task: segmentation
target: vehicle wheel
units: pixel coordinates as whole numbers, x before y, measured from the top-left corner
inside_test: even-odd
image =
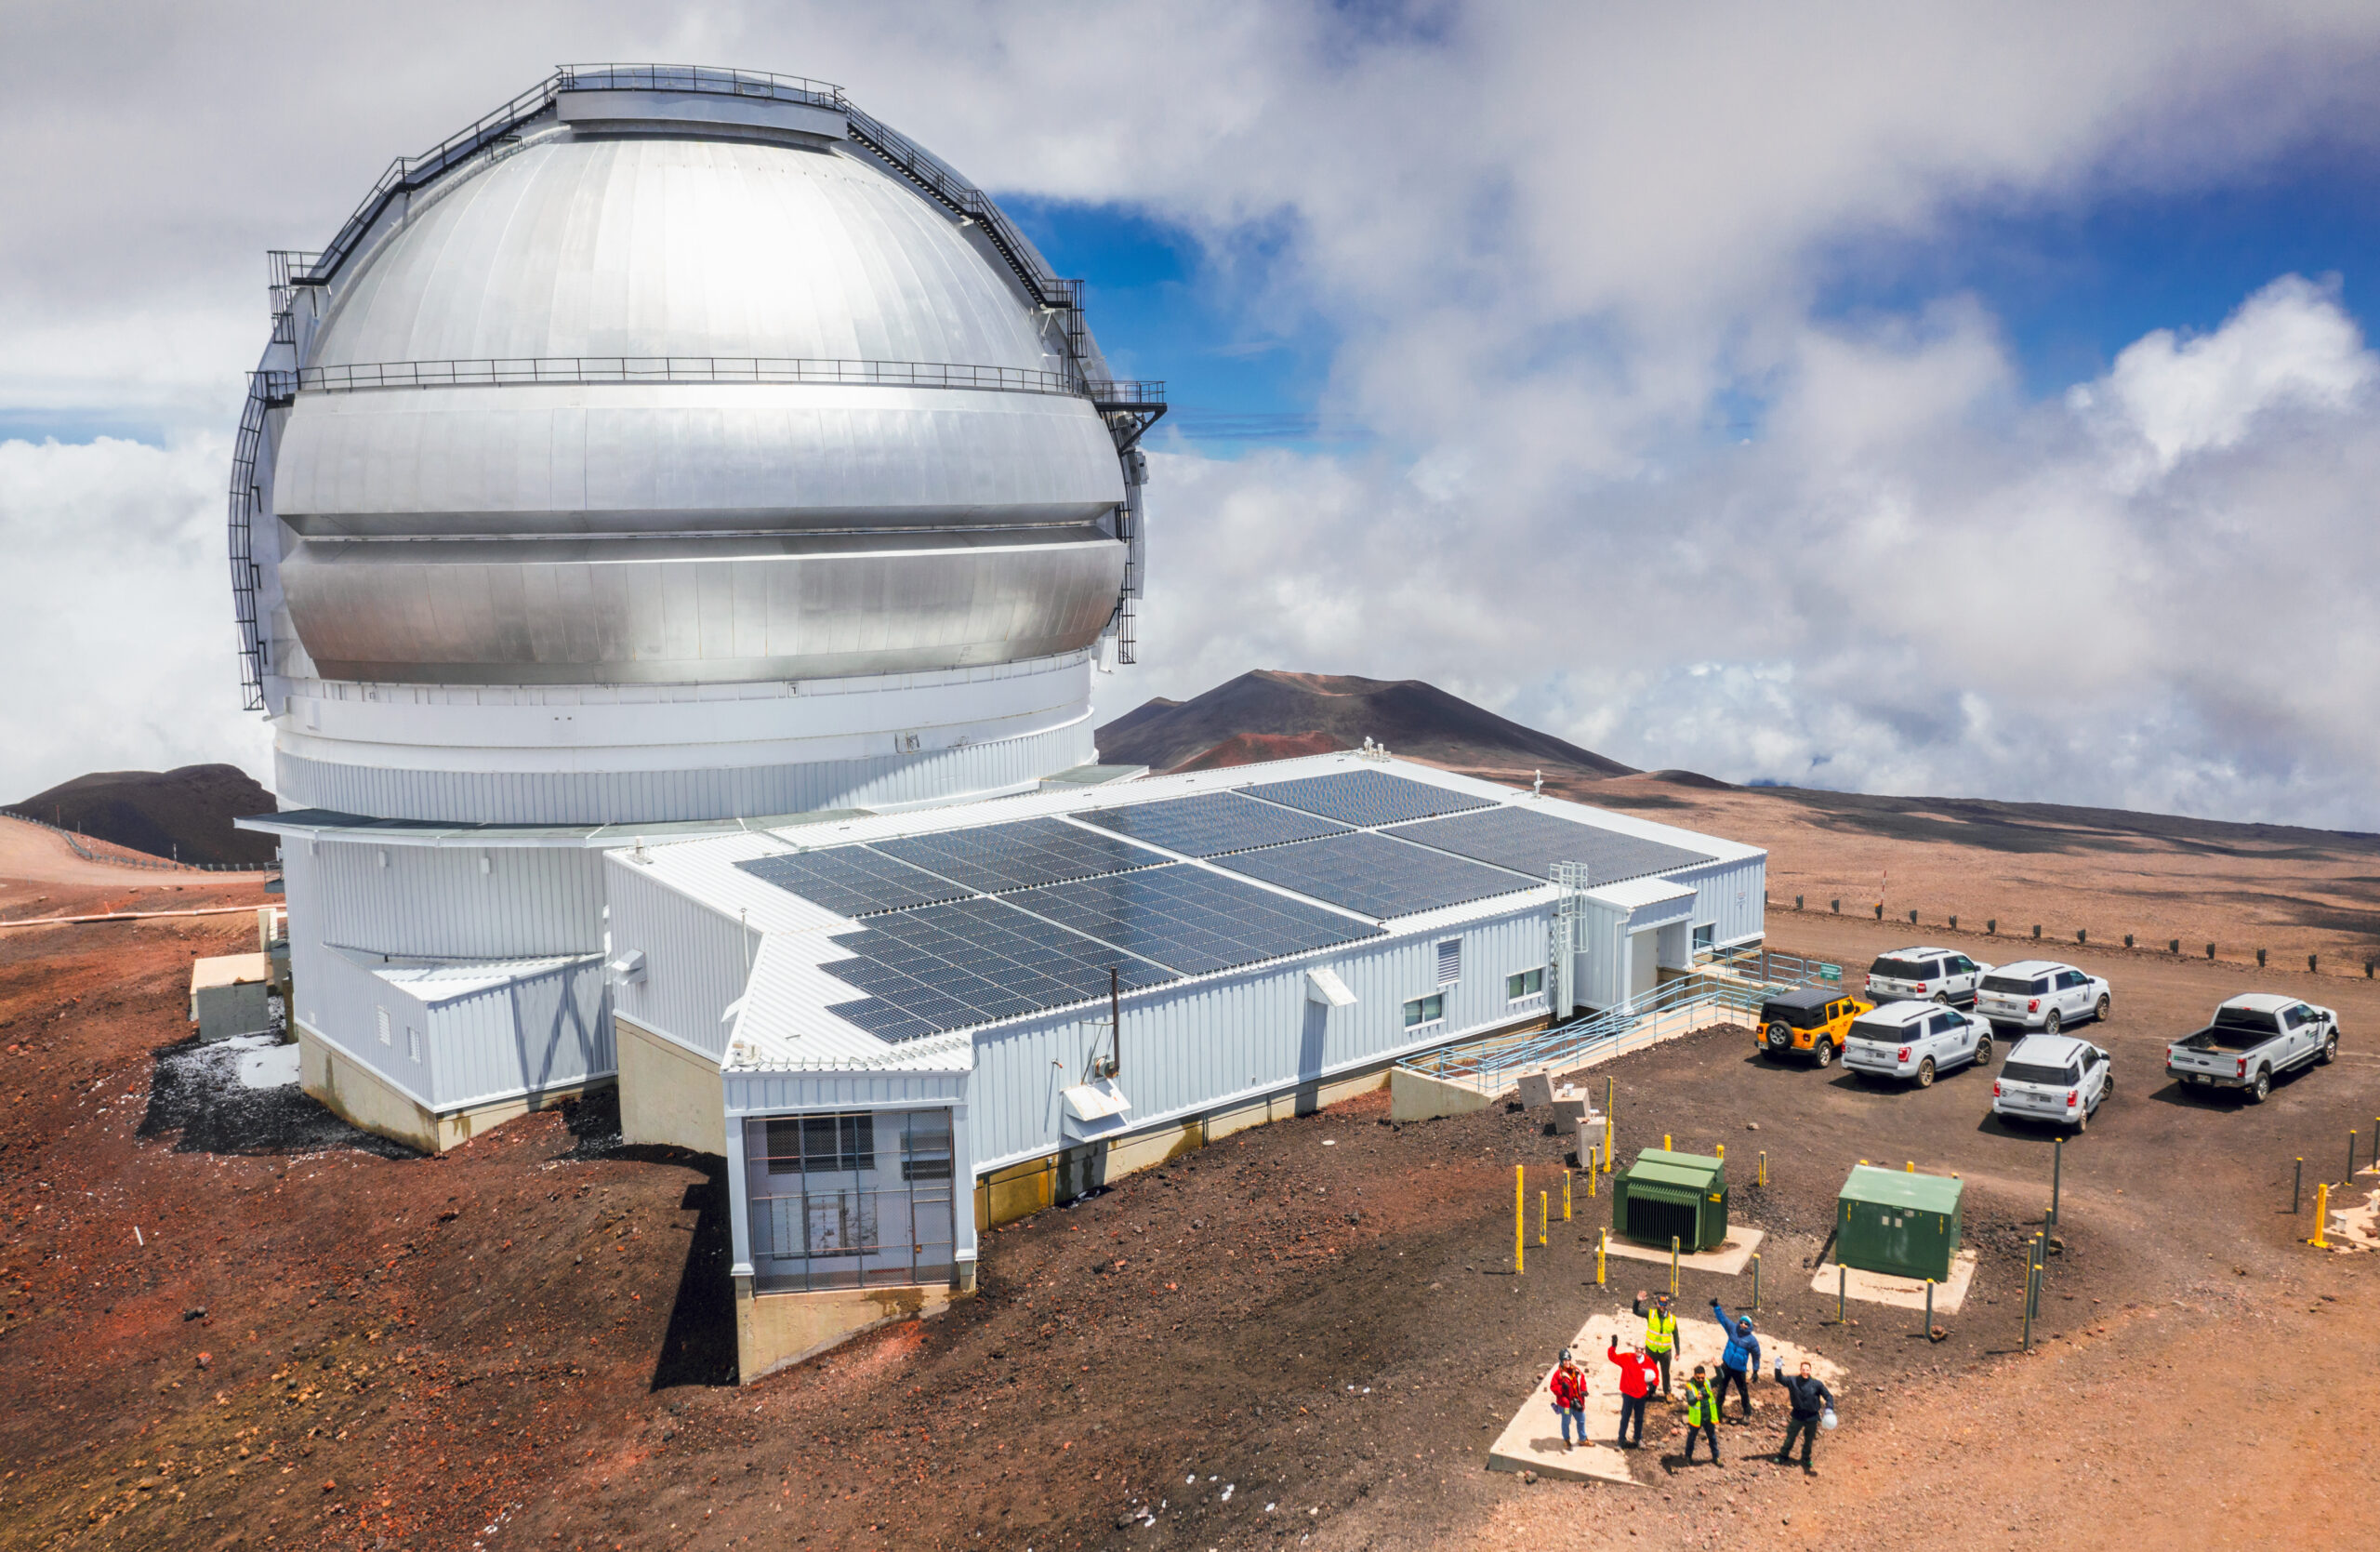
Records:
[[[2103,994],[2098,999],[2096,1005],[2095,1015],[2096,1021],[2103,1023],[2109,1017],[2111,1000],[2109,996]]]
[[[2101,1095],[2099,1097],[2098,1104],[2103,1105],[2108,1099],[2111,1098],[2116,1087],[2115,1081],[2111,1072],[2104,1079]]]
[[[1821,1069],[1831,1067],[1839,1054],[1832,1041],[1822,1036],[1814,1043],[1813,1057],[1815,1065]]]
[[[2268,1097],[2272,1086],[2269,1068],[2259,1068],[2247,1091],[2249,1103],[2261,1104]]]
[[[1947,992],[1938,992],[1931,999],[1936,1005],[1949,1006],[1952,1001]]]
[[[2338,1051],[2339,1041],[2336,1030],[2333,1029],[2326,1036],[2324,1043],[2317,1059],[2320,1065],[2329,1065],[2334,1060]]]
[[[1930,1088],[1934,1082],[1936,1075],[1936,1065],[1933,1058],[1927,1057],[1921,1061],[1915,1079],[1917,1086],[1921,1088]]]
[[[1977,1043],[1973,1059],[1974,1063],[1978,1066],[1988,1066],[1991,1061],[1994,1052],[1994,1043],[1993,1037],[1988,1033],[1979,1037]]]
[[[1769,1024],[1766,1029],[1766,1043],[1771,1053],[1781,1055],[1791,1048],[1792,1033],[1789,1026],[1781,1022]]]
[[[2043,1033],[2054,1035],[2059,1032],[2062,1023],[2061,1015],[2054,1008],[2045,1017]]]
[[[2090,1112],[2087,1108],[2079,1112],[2073,1125],[2073,1130],[2079,1134],[2087,1130],[2090,1118]]]

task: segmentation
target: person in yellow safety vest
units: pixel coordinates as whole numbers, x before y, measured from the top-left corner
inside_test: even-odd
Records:
[[[1676,1320],[1671,1310],[1671,1300],[1666,1293],[1655,1294],[1652,1306],[1646,1315],[1644,1346],[1647,1354],[1657,1361],[1660,1372],[1662,1398],[1672,1399],[1672,1360],[1676,1338]]]
[[[1718,1417],[1719,1399],[1706,1378],[1706,1366],[1698,1364],[1686,1386],[1686,1463],[1691,1465],[1698,1432],[1709,1439],[1712,1465],[1721,1465],[1715,1425]]]

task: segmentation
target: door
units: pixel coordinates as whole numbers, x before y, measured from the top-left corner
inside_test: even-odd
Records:
[[[1954,999],[1961,1006],[1971,1007],[1975,1004],[1979,979],[1978,969],[1972,960],[1964,956],[1954,956],[1947,967],[1954,978],[1955,988]]]
[[[1659,981],[1658,944],[1659,929],[1648,928],[1630,935],[1630,975],[1628,996],[1633,997],[1652,990]]]
[[[2090,985],[2088,977],[2077,971],[2061,972],[2058,979],[2062,991],[2058,1004],[2067,1022],[2070,1023],[2087,1015],[2091,1008]]]

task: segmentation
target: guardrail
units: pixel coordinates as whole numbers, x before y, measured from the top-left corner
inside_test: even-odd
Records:
[[[120,855],[93,849],[88,838],[63,827],[12,809],[0,809],[0,817],[34,825],[60,835],[79,856],[87,861],[128,868],[161,871],[269,873],[278,871],[278,864],[185,863],[164,858]]]
[[[1576,1066],[1684,1033],[1711,1021],[1712,1014],[1736,1013],[1753,1019],[1768,996],[1795,985],[1840,983],[1841,966],[1795,955],[1740,955],[1743,962],[1771,966],[1783,974],[1756,979],[1722,965],[1724,975],[1698,974],[1673,980],[1616,1005],[1540,1031],[1497,1037],[1430,1052],[1400,1064],[1425,1076],[1478,1087],[1492,1097],[1511,1086],[1525,1073]]]

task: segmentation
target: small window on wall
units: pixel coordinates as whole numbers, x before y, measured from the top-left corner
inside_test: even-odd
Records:
[[[386,1008],[376,1008],[377,1041],[384,1046],[391,1045],[391,1020]]]
[[[1443,1020],[1443,994],[1434,994],[1407,1002],[1404,1005],[1404,1025],[1408,1029]]]
[[[1540,967],[1507,975],[1507,1000],[1515,1001],[1541,995],[1544,988],[1544,969]]]
[[[1456,939],[1440,942],[1436,947],[1436,981],[1441,986],[1453,984],[1461,980],[1461,940]]]
[[[421,1031],[409,1026],[406,1030],[409,1059],[417,1064],[423,1060]]]
[[[1713,923],[1699,923],[1692,928],[1692,948],[1698,952],[1709,952],[1714,948],[1715,928]]]
[[[873,1171],[875,1164],[874,1116],[870,1112],[771,1119],[767,1125],[769,1174],[781,1174]]]
[[[952,1151],[953,1141],[949,1112],[945,1109],[910,1113],[905,1116],[901,1172],[904,1182],[950,1180],[953,1173]]]

